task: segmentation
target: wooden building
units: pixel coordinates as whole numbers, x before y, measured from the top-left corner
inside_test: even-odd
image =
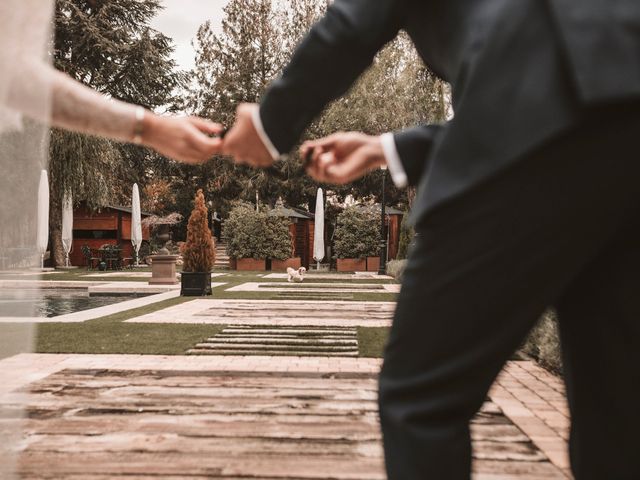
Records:
[[[87,245],[92,249],[96,250],[106,244],[119,245],[122,249],[122,257],[132,257],[133,249],[131,242],[131,222],[132,216],[130,207],[112,206],[104,207],[94,213],[83,204],[74,210],[73,245],[70,255],[71,266],[84,266],[86,262],[82,250],[82,245]],[[143,240],[149,241],[150,236],[149,228],[142,226]],[[142,212],[142,219],[150,215]]]
[[[405,212],[396,208],[388,206],[385,206],[385,225],[387,233],[387,242],[388,247],[387,252],[387,261],[396,259],[398,253],[401,227],[402,222]],[[380,224],[381,208],[380,204],[379,203],[371,205],[372,211],[376,213],[378,217],[378,224]]]
[[[296,209],[292,209],[282,206],[278,206],[269,212],[269,215],[275,216],[283,218],[288,218],[290,222],[289,229],[292,240],[293,257],[299,257],[301,260],[301,265],[308,269],[310,264],[313,260],[314,226],[314,214]]]

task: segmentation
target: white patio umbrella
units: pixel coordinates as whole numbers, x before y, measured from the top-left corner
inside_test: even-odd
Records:
[[[62,243],[65,254],[66,266],[70,267],[69,256],[72,248],[73,238],[73,203],[71,195],[66,194],[63,202],[62,223]]]
[[[44,268],[44,256],[47,250],[49,234],[49,193],[48,176],[46,170],[42,170],[39,183],[38,194],[37,225],[37,240],[36,238],[38,252],[41,254],[41,268]]]
[[[138,254],[140,248],[142,244],[143,237],[142,234],[142,225],[139,189],[137,183],[133,184],[132,199],[132,207],[131,230],[131,241],[136,254],[136,266],[139,265]]]
[[[324,258],[325,254],[324,233],[324,205],[323,192],[321,188],[318,188],[316,201],[314,231],[314,240],[313,257],[316,261],[318,270],[319,270],[320,263]]]

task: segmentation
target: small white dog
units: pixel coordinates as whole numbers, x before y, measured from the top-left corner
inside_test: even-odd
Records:
[[[299,283],[303,281],[304,279],[304,274],[306,273],[306,269],[305,267],[301,267],[297,270],[294,269],[290,267],[288,269],[287,267],[288,280],[289,284],[294,282]]]

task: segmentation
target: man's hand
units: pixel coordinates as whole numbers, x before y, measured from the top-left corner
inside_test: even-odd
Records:
[[[318,140],[305,142],[301,148],[301,154],[304,159],[311,152],[311,161],[307,168],[307,172],[316,180],[324,183],[343,184],[349,183],[386,164],[383,148],[379,137],[353,132],[340,132]]]
[[[225,136],[223,146],[223,154],[233,156],[236,163],[245,164],[252,166],[265,168],[271,166],[274,162],[274,160],[261,139],[254,125],[252,117],[254,111],[260,107],[256,104],[240,104],[237,109],[236,116],[236,121],[234,125]]]
[[[208,135],[220,134],[224,129],[221,125],[196,117],[178,117],[160,116],[148,113],[144,119],[142,143],[147,146],[168,157],[190,164],[204,163],[214,155],[221,153],[222,143],[221,138],[212,138]]]

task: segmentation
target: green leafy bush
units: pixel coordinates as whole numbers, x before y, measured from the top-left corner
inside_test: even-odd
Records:
[[[561,348],[556,313],[552,310],[548,310],[542,317],[537,324],[532,330],[523,345],[522,350],[536,360],[544,367],[552,372],[560,374],[562,370]]]
[[[392,260],[387,262],[387,266],[386,270],[387,274],[393,277],[398,281],[402,281],[402,277],[407,264],[407,260],[406,259],[402,260]]]
[[[252,205],[247,203],[238,203],[231,210],[225,224],[225,232],[227,239],[227,250],[230,257],[235,258],[254,258],[258,259],[269,258],[283,260],[292,257],[291,241],[289,233],[288,220],[276,217],[271,217],[264,211],[256,211]]]
[[[334,248],[337,258],[361,258],[378,255],[380,246],[380,235],[378,217],[373,211],[357,206],[349,207],[339,214],[334,236]]]
[[[415,234],[414,228],[409,224],[409,213],[407,212],[403,217],[401,225],[399,240],[399,245],[396,260],[402,260],[407,258],[408,254],[409,247],[413,241]]]

